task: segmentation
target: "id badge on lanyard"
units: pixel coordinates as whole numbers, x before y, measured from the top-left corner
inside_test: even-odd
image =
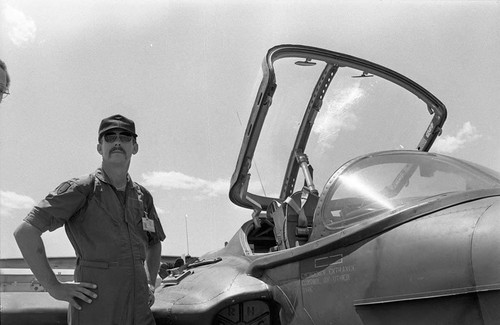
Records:
[[[154,234],[155,230],[154,220],[148,218],[148,216],[146,212],[144,212],[144,217],[142,217],[142,223],[144,231],[153,232]]]

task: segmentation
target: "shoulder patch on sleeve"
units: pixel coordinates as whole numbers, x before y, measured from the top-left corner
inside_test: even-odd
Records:
[[[68,190],[71,186],[71,183],[69,182],[64,182],[58,186],[55,190],[55,192],[59,195],[64,193],[68,191]]]

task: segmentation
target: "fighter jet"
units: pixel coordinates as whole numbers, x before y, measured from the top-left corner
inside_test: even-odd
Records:
[[[262,64],[262,79],[252,108],[228,194],[235,205],[249,209],[249,218],[221,250],[204,254],[198,260],[164,272],[163,284],[156,291],[155,316],[159,324],[497,324],[500,315],[500,174],[473,163],[430,152],[433,143],[441,133],[447,114],[446,106],[427,90],[403,75],[377,64],[355,57],[323,49],[297,45],[280,45],[269,50]],[[260,194],[252,163],[257,160],[265,191]],[[352,75],[374,76],[366,80],[350,79]],[[362,153],[366,146],[376,150]],[[400,150],[402,141],[409,150]],[[305,80],[313,80],[311,87]]]
[[[432,146],[442,132],[447,115],[446,106],[427,90],[402,74],[363,59],[329,50],[299,45],[280,45],[269,49],[262,63],[262,80],[257,90],[230,185],[229,198],[235,205],[248,209],[248,219],[229,239],[221,238],[221,249],[192,258],[185,263],[163,264],[160,270],[161,282],[155,291],[156,301],[152,308],[157,324],[351,324],[355,325],[382,324],[497,324],[500,317],[500,180],[500,173],[470,162],[432,152]],[[2,295],[2,317],[7,316],[12,324],[44,324],[64,322],[64,304],[15,300],[5,305]],[[371,78],[351,78],[365,75]],[[254,168],[258,160],[259,172]]]

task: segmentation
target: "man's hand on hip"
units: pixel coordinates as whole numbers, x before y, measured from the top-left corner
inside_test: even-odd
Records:
[[[81,310],[82,308],[79,303],[78,299],[87,303],[92,303],[92,299],[97,298],[97,294],[89,289],[96,289],[97,285],[91,283],[79,282],[65,282],[63,283],[59,282],[59,283],[49,287],[50,288],[45,288],[52,297],[59,300],[68,301],[75,309]]]

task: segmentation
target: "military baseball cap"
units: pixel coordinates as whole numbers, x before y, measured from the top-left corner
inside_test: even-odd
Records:
[[[114,129],[118,129],[126,131],[132,133],[136,137],[138,136],[135,132],[135,123],[131,120],[121,115],[117,114],[106,118],[101,121],[99,129],[98,138],[99,138],[107,131]]]

